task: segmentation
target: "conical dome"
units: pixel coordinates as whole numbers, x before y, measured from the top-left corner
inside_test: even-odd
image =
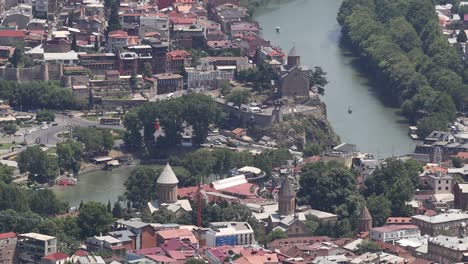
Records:
[[[285,178],[282,183],[278,194],[280,198],[281,197],[288,197],[295,196],[295,192],[293,188],[290,179],[289,181],[289,177],[285,177]]]
[[[361,210],[360,216],[360,220],[363,221],[367,221],[372,220],[372,217],[366,205],[364,205]]]
[[[288,55],[288,57],[295,57],[297,56],[297,52],[296,51],[295,45],[293,45],[293,46],[289,52]]]
[[[160,184],[176,184],[179,182],[169,163],[167,163],[164,169],[157,180],[157,183]]]

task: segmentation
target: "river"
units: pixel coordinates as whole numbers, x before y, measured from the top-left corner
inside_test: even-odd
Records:
[[[69,202],[70,206],[78,206],[81,201],[95,201],[107,204],[109,200],[112,203],[118,200],[119,196],[124,194],[125,190],[124,183],[130,175],[130,172],[134,167],[128,167],[126,168],[119,168],[112,171],[100,170],[82,174],[78,176],[78,184],[75,186],[54,186],[52,189],[59,199]]]
[[[397,109],[384,106],[374,93],[374,89],[367,78],[355,67],[356,58],[340,46],[340,29],[335,19],[341,0],[271,0],[271,4],[258,10],[256,18],[263,29],[263,36],[267,39],[271,40],[272,44],[281,46],[286,53],[295,42],[298,53],[302,55],[302,62],[310,67],[321,66],[328,73],[327,77],[329,81],[323,99],[327,106],[328,118],[335,130],[344,142],[356,144],[361,151],[370,152],[381,158],[408,153],[414,149],[414,144],[407,135],[407,126],[403,119],[397,115]],[[105,171],[97,171],[80,175],[78,186],[68,187],[56,186],[52,188],[59,198],[69,202],[72,207],[79,204],[81,200],[86,201],[92,200],[104,203],[117,201],[118,197],[124,193],[125,189],[123,185],[129,175],[131,168],[121,168],[111,172]],[[281,26],[281,33],[275,33],[275,26]],[[353,114],[347,114],[348,106],[352,106]]]
[[[323,99],[327,107],[327,116],[334,129],[343,142],[357,144],[359,151],[370,152],[380,158],[406,154],[413,151],[415,144],[407,134],[408,128],[404,118],[397,115],[397,109],[385,106],[375,93],[370,80],[359,71],[356,66],[357,58],[340,45],[341,32],[336,19],[341,0],[270,0],[269,5],[257,9],[256,18],[263,30],[263,37],[271,41],[271,45],[280,46],[287,55],[294,42],[298,54],[302,56],[302,63],[310,67],[321,66],[327,73],[328,84]],[[349,105],[353,109],[352,115],[347,113]],[[281,32],[276,34],[275,27],[281,27]]]

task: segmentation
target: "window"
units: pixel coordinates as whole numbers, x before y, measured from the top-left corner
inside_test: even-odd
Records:
[[[445,190],[449,190],[449,187],[445,187]]]
[[[438,190],[441,190],[441,187],[438,187]]]

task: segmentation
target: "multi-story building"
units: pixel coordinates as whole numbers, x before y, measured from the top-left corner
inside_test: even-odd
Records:
[[[57,253],[57,239],[54,237],[36,233],[27,233],[18,235],[17,245],[17,249],[18,263],[31,264],[39,263],[43,257],[53,253]]]
[[[461,223],[468,221],[468,214],[460,211],[454,210],[449,210],[449,212],[440,214],[435,216],[418,215],[412,216],[412,224],[418,226],[421,231],[421,235],[429,234],[427,235],[436,236],[442,234],[447,235],[449,234],[454,235],[458,234],[458,229]]]
[[[253,230],[250,225],[246,222],[212,222],[209,227],[212,228],[207,231],[206,237],[207,247],[216,247],[224,245],[249,245],[255,242],[254,239],[254,234]]]
[[[201,71],[214,70],[215,68],[219,68],[219,66],[235,66],[237,71],[247,70],[248,69],[252,67],[247,57],[205,57],[200,59],[196,68]]]
[[[454,197],[454,208],[464,210],[468,210],[468,184],[456,184],[454,187],[453,191]]]
[[[107,47],[109,51],[113,51],[115,47],[116,48],[121,47],[128,45],[128,40],[129,38],[128,33],[122,30],[116,30],[108,33],[108,42]]]
[[[152,57],[153,61],[152,64],[153,68],[153,72],[157,74],[164,73],[165,73],[166,67],[166,54],[168,50],[169,44],[168,42],[164,42],[158,39],[150,39],[146,42],[151,46],[152,50]]]
[[[468,237],[453,236],[452,237],[440,235],[436,237],[428,239],[428,251],[427,258],[441,264],[462,263],[468,263]]]
[[[232,80],[234,77],[235,68],[233,69],[220,69],[209,71],[200,71],[187,69],[187,88],[202,88],[200,87],[211,88],[209,87],[216,89],[220,82]],[[223,66],[226,67],[234,67],[232,66]]]
[[[190,58],[190,53],[184,50],[174,50],[166,53],[166,72],[168,73],[181,72],[181,70],[185,67],[189,66]]]
[[[451,176],[439,173],[435,173],[437,174],[431,174],[427,175],[427,180],[432,189],[437,193],[452,193],[453,179]]]
[[[153,14],[147,14],[143,16],[140,17],[139,37],[141,38],[145,37],[145,33],[152,32],[156,32],[160,35],[161,39],[169,40],[169,20],[167,16],[167,15],[160,13],[155,13]]]
[[[96,53],[94,54],[79,54],[78,56],[81,65],[90,70],[94,73],[97,74],[102,74],[109,70],[117,69],[116,68],[116,55],[113,53]]]
[[[183,80],[183,76],[176,74],[169,73],[165,73],[163,74],[158,74],[154,76],[156,78],[157,82],[157,94],[164,94],[171,93],[173,92],[182,90],[184,85]]]
[[[6,233],[0,234],[0,263],[3,264],[12,264],[14,263],[15,251],[17,243],[17,237],[16,233],[12,232],[8,232],[10,233]]]
[[[379,241],[386,243],[391,243],[397,240],[416,237],[420,237],[420,231],[418,227],[414,225],[389,225],[385,226],[370,229],[370,237],[372,240]]]

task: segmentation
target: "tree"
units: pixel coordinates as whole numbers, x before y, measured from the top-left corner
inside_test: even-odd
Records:
[[[53,122],[55,119],[55,113],[53,111],[47,110],[40,110],[36,115],[36,120],[39,122]]]
[[[0,182],[6,183],[7,184],[11,183],[13,179],[14,169],[15,168],[2,164],[0,166]]]
[[[220,85],[220,91],[221,95],[225,96],[229,94],[232,90],[232,86],[228,83],[225,82]]]
[[[310,85],[311,87],[315,87],[318,89],[318,93],[322,95],[324,94],[324,87],[328,84],[328,80],[326,78],[327,73],[323,71],[324,70],[320,67],[316,66],[315,68],[314,66],[314,70],[311,70],[310,77]]]
[[[461,158],[457,157],[453,157],[451,158],[452,164],[455,168],[462,168],[464,164],[463,165],[463,160]]]
[[[188,259],[183,263],[188,264],[205,264],[205,261],[201,259],[191,258]]]
[[[209,177],[213,170],[214,160],[210,154],[208,149],[203,149],[187,154],[183,161],[183,166],[190,174],[198,179],[201,177]]]
[[[11,184],[0,183],[0,210],[5,210],[12,209],[18,212],[24,212],[29,210],[29,203],[28,196],[27,192],[21,189],[18,186]]]
[[[17,125],[11,122],[10,122],[3,124],[3,131],[7,134],[11,135],[16,133],[18,130],[18,129]]]
[[[113,217],[118,219],[122,218],[123,214],[123,209],[119,201],[115,202],[113,207],[112,212]]]
[[[130,176],[124,184],[126,188],[125,195],[128,201],[131,201],[133,207],[139,209],[143,208],[146,204],[146,202],[150,201],[156,198],[156,184],[157,178],[160,174],[162,170],[146,167],[139,167],[131,171]]]
[[[71,49],[74,51],[78,51],[77,41],[76,36],[76,34],[73,34],[72,37]]]
[[[355,177],[348,168],[337,162],[332,161],[327,163],[319,162],[305,165],[302,170],[300,181],[300,189],[298,195],[302,201],[314,206],[315,209],[346,215],[353,214],[357,209],[358,205],[355,204],[356,201],[351,199],[351,197],[358,196],[356,188],[356,181]]]
[[[38,214],[42,216],[54,216],[60,213],[64,213],[68,207],[68,204],[57,199],[54,193],[50,190],[40,190],[32,193],[30,197],[30,205],[31,211]]]
[[[434,131],[446,131],[447,129],[447,120],[444,115],[439,114],[435,114],[430,116],[422,118],[418,123],[417,126],[418,130],[417,133],[419,137],[423,139],[428,136],[428,135]]]
[[[99,52],[99,40],[98,36],[95,36],[94,47],[94,51]]]
[[[288,237],[286,233],[280,229],[275,229],[269,234],[268,235],[268,239],[269,241],[273,241],[277,239],[283,239]]]
[[[81,143],[75,141],[69,140],[68,142],[62,143],[57,144],[57,148],[56,151],[58,159],[59,166],[64,169],[72,172],[76,174],[79,172],[81,165],[81,158],[83,154],[83,147]]]
[[[384,195],[380,195],[378,196],[374,194],[367,198],[367,206],[372,216],[373,221],[373,225],[377,227],[379,226],[383,226],[385,224],[386,220],[391,214],[391,208],[392,204],[390,200],[387,199]]]
[[[194,135],[192,139],[193,143],[198,146],[206,141],[209,131],[209,126],[217,122],[222,118],[221,111],[213,99],[209,96],[201,94],[194,94],[190,96],[183,97],[183,101],[184,109],[183,116],[186,122],[192,127]]]
[[[107,211],[105,205],[95,202],[90,201],[84,204],[80,210],[80,213],[77,220],[77,224],[81,230],[81,237],[85,238],[107,232],[110,230],[110,225],[112,224],[113,220],[112,214]]]
[[[122,25],[121,27],[118,11],[119,7],[114,1],[113,4],[109,7],[111,8],[111,12],[109,16],[108,25],[108,32],[122,29]]]
[[[457,36],[457,42],[462,43],[466,43],[468,39],[466,34],[465,31],[466,30],[461,29],[463,30],[460,30]]]
[[[109,200],[106,208],[109,213],[112,213],[112,206],[110,200]]]
[[[318,145],[320,144],[312,143],[307,143],[303,151],[305,157],[309,157],[317,155],[320,155],[324,150],[323,146]]]
[[[16,47],[14,52],[11,58],[10,57],[10,62],[13,66],[13,68],[18,68],[20,66],[22,59],[23,55],[23,51],[20,47]]]
[[[228,102],[232,102],[234,106],[235,106],[239,108],[243,105],[241,104],[246,104],[249,102],[250,96],[250,92],[246,90],[236,89],[235,89],[227,96],[226,101]]]
[[[419,176],[423,167],[414,160],[403,161],[396,159],[390,158],[373,172],[372,176],[368,177],[365,182],[366,189],[363,194],[367,197],[374,195],[378,196],[383,195],[391,202],[391,215],[398,216],[407,216],[408,213],[406,203],[413,195],[416,189],[420,185]],[[386,202],[382,201],[384,207]]]
[[[177,217],[175,213],[163,207],[156,211],[152,214],[152,222],[163,224],[175,223],[178,217]]]
[[[136,89],[137,83],[138,82],[136,73],[134,71],[131,75],[130,79],[129,80],[130,86],[133,88],[131,89]]]
[[[144,65],[143,72],[143,76],[146,77],[151,77],[153,75],[152,68],[151,64],[149,63],[145,63]]]
[[[102,129],[91,127],[74,127],[74,134],[77,140],[83,144],[84,148],[84,153],[91,156],[109,151],[113,145],[113,138],[110,132],[110,130],[106,129]]]
[[[46,152],[42,151],[40,147],[36,145],[28,148],[20,153],[17,158],[18,166],[21,173],[29,172],[29,176],[33,179],[39,181],[48,181],[53,180],[57,176],[58,166],[58,162],[56,156],[48,155]]]
[[[366,240],[368,241],[364,241],[357,245],[357,249],[356,253],[360,255],[368,252],[373,253],[381,251],[381,250],[380,246],[376,243],[372,241]]]
[[[70,11],[68,15],[67,23],[68,27],[73,27],[73,23],[75,18],[74,11]]]

